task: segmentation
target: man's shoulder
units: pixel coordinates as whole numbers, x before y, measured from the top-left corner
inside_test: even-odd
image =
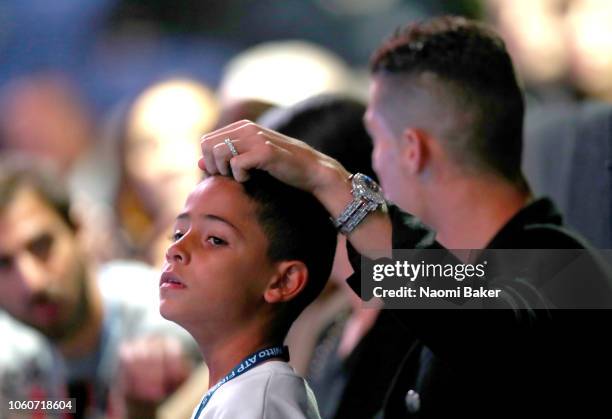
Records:
[[[563,224],[563,218],[553,201],[548,198],[544,197],[533,201],[520,210],[496,235],[490,243],[489,248],[522,249],[590,249],[590,245],[580,234]]]
[[[12,350],[15,354],[22,355],[37,352],[48,348],[46,341],[37,331],[19,322],[0,309],[0,334],[3,338],[3,343],[0,347],[0,355],[5,354]]]
[[[591,247],[586,240],[566,226],[549,223],[534,223],[532,224],[526,224],[520,232],[515,236],[516,248],[519,249],[527,248],[540,249],[587,249]]]
[[[20,323],[4,312],[0,311],[0,336],[2,336],[2,345],[0,345],[0,417],[7,417],[8,400],[27,400],[35,393],[47,397],[58,397],[63,389],[61,379],[58,374],[60,368],[54,355],[54,350],[46,339],[35,330]]]

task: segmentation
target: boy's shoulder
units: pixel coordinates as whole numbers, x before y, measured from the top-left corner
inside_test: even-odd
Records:
[[[320,418],[314,395],[305,380],[297,374],[288,363],[280,361],[270,361],[239,376],[220,387],[211,399],[203,415],[203,419],[239,417],[247,419],[266,418],[297,418],[316,419]]]

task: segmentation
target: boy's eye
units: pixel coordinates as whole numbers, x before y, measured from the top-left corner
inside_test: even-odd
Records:
[[[214,246],[222,246],[227,244],[227,242],[226,241],[215,236],[210,236],[207,238],[207,242],[208,242]]]
[[[173,242],[175,242],[179,240],[183,237],[184,233],[180,231],[177,230],[171,235],[169,239]]]

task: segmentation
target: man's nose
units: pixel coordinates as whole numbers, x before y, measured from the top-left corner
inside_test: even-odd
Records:
[[[43,264],[30,254],[25,253],[16,258],[16,269],[22,283],[30,293],[35,294],[45,290],[48,286],[48,281],[49,273]]]

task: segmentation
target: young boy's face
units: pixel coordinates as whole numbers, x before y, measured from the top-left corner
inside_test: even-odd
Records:
[[[256,215],[256,204],[244,193],[241,184],[227,177],[215,176],[203,180],[189,196],[182,213],[177,217],[173,235],[173,243],[169,246],[160,283],[160,312],[164,317],[181,325],[191,332],[205,329],[209,332],[221,329],[229,334],[233,326],[239,326],[252,317],[264,303],[263,294],[268,282],[275,275],[274,266],[267,256],[268,240]]]

